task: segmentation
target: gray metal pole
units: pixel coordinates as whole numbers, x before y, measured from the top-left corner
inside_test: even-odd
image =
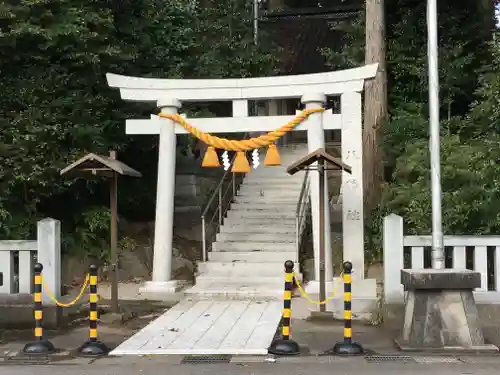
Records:
[[[439,81],[438,58],[438,31],[437,8],[437,0],[427,0],[428,57],[429,93],[429,115],[430,139],[429,143],[430,155],[431,188],[432,200],[432,251],[431,256],[433,269],[445,269],[445,264],[442,227],[442,197],[440,163],[440,132],[439,113],[440,109],[439,98]]]
[[[253,41],[255,46],[259,45],[258,44],[258,27],[259,5],[259,0],[253,0]],[[253,103],[252,107],[254,112],[254,116],[258,116],[259,114],[258,101],[254,100]]]
[[[320,262],[319,273],[319,301],[326,301],[325,264],[325,217],[325,209],[326,211],[325,202],[325,159],[319,159],[317,165],[319,176],[319,232],[320,236],[319,253]],[[326,304],[320,304],[320,312],[326,312]]]
[[[253,6],[254,26],[254,44],[257,45],[258,43],[258,25],[259,5],[259,0],[253,0]]]

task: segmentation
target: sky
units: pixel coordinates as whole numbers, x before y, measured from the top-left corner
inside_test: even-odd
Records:
[[[500,28],[500,6],[499,4],[496,8],[496,12],[497,26],[499,26]]]

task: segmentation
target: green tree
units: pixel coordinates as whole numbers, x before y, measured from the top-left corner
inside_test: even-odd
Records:
[[[476,93],[477,100],[473,103],[466,129],[476,134],[500,133],[500,34],[498,31],[494,40],[491,45],[491,50],[494,57],[492,63],[487,65],[479,79],[480,85]]]
[[[443,224],[445,232],[454,234],[475,233],[496,233],[500,231],[499,189],[500,181],[497,163],[499,159],[498,136],[500,120],[499,103],[500,91],[499,44],[489,45],[490,38],[483,31],[484,11],[477,2],[469,1],[459,4],[446,0],[439,2],[439,55],[441,110],[443,209]],[[431,225],[431,211],[428,136],[428,103],[426,9],[425,2],[410,0],[391,0],[386,4],[387,34],[387,57],[390,119],[383,129],[384,139],[383,145],[386,158],[386,181],[383,196],[376,212],[366,220],[368,258],[379,258],[381,249],[382,217],[392,212],[403,216],[410,233],[429,233]],[[364,60],[364,14],[354,22],[340,22],[334,26],[342,33],[344,41],[340,50],[330,49],[323,52],[333,68],[342,68],[362,65]]]
[[[500,232],[500,167],[497,162],[500,158],[500,149],[498,145],[500,141],[498,134],[491,134],[464,142],[458,135],[443,134],[441,145],[441,161],[442,194],[443,231],[448,234],[496,234]],[[377,210],[367,223],[368,259],[380,259],[382,248],[382,225],[383,217],[391,213],[401,215],[405,221],[405,229],[408,234],[430,234],[431,222],[431,200],[428,141],[420,140],[408,146],[406,151],[397,159],[395,170],[390,181],[386,184],[382,198]]]
[[[500,212],[498,208],[500,203],[500,166],[496,161],[500,159],[500,136],[489,133],[488,137],[482,137],[465,142],[456,135],[443,135],[441,144],[443,205],[443,221],[445,233],[462,234],[488,234],[500,232]],[[409,230],[415,233],[429,233],[431,226],[431,215],[429,158],[428,145],[427,141],[419,141],[408,147],[407,151],[398,159],[393,178],[394,183],[392,189],[388,190],[383,204],[387,212],[393,212],[404,216]]]
[[[112,148],[120,151],[120,158],[143,172],[144,178],[121,187],[119,199],[133,207],[128,210],[139,216],[150,211],[154,203],[157,154],[155,137],[132,137],[125,135],[123,123],[126,118],[148,117],[155,108],[122,101],[116,91],[109,89],[105,80],[106,72],[138,76],[161,77],[220,77],[262,75],[272,70],[274,62],[264,43],[257,47],[250,43],[252,32],[251,18],[244,1],[234,2],[234,9],[225,9],[221,4],[214,8],[202,8],[187,0],[111,0],[107,1],[45,0],[5,0],[0,5],[0,70],[3,92],[0,101],[0,238],[22,238],[32,234],[37,217],[49,215],[64,220],[65,233],[91,229],[92,217],[81,221],[75,218],[89,210],[98,218],[106,219],[102,212],[108,205],[108,192],[102,181],[86,182],[60,178],[59,170],[68,163],[88,152],[106,153]],[[102,226],[92,225],[102,231]]]
[[[440,92],[443,99],[441,103],[443,119],[466,113],[469,105],[473,100],[481,67],[491,61],[487,40],[483,39],[483,34],[477,32],[478,27],[483,19],[481,10],[475,1],[467,1],[459,6],[449,0],[439,1]],[[392,114],[402,108],[406,111],[417,108],[416,103],[427,104],[427,59],[426,6],[425,2],[410,0],[391,0],[386,3],[387,33],[387,59],[389,87],[389,109]],[[332,23],[332,27],[342,36],[341,46],[322,50],[331,68],[342,69],[363,65],[364,61],[364,11],[356,19]],[[426,108],[418,106],[417,114],[426,116]]]

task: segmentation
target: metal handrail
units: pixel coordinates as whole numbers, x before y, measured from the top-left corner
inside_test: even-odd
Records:
[[[296,214],[298,215],[300,211],[302,205],[302,201],[309,181],[308,178],[309,174],[309,170],[307,168],[302,182],[301,189],[296,208]]]
[[[204,210],[202,213],[201,217],[203,217],[207,215],[209,208],[210,210],[211,205],[217,196],[218,192],[222,187],[225,180],[228,174],[231,173],[230,168],[228,168],[224,173],[216,188],[214,190],[211,196],[208,201]],[[231,161],[231,165],[233,164],[236,156],[236,154]]]
[[[302,240],[304,230],[306,226],[307,214],[309,210],[310,205],[309,182],[309,170],[306,170],[303,180],[300,193],[297,204],[296,209],[296,246],[297,258],[300,254],[300,248]]]
[[[202,229],[202,262],[207,261],[208,246],[207,245],[207,227],[210,227],[217,217],[216,228],[212,233],[218,233],[223,223],[224,218],[237,193],[239,187],[244,179],[245,173],[232,173],[231,168],[237,155],[234,155],[230,162],[230,166],[224,173],[209,199],[201,215]],[[213,207],[214,202],[217,202],[217,206],[211,214],[209,212]],[[246,133],[243,138],[247,138],[249,133]],[[231,179],[227,178],[229,174],[232,174]]]

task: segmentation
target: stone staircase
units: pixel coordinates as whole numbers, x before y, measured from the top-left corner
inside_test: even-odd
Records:
[[[286,167],[308,153],[306,145],[293,145],[286,148],[280,148],[282,166],[266,167],[262,164],[246,176],[214,242],[207,262],[199,262],[195,286],[185,292],[187,296],[195,298],[254,299],[282,299],[284,278],[283,265],[286,260],[293,260],[296,264],[295,271],[300,275],[296,245],[296,208],[304,176],[304,171],[291,176],[286,173]],[[265,155],[261,155],[262,161]]]

